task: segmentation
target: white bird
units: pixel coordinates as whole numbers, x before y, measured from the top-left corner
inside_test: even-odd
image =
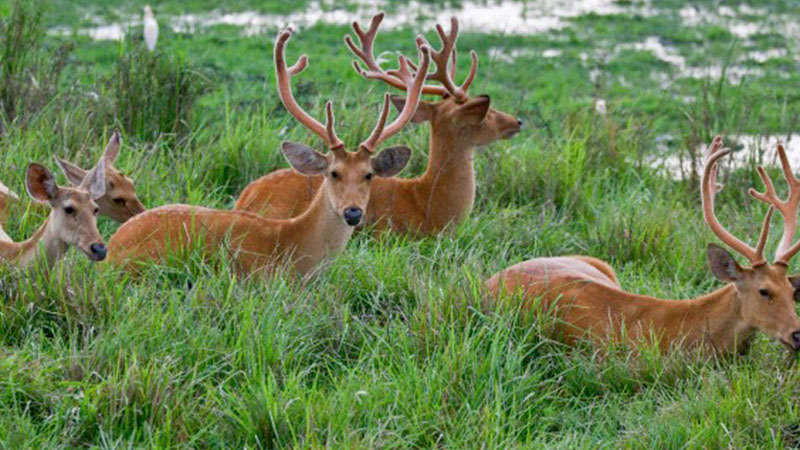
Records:
[[[144,8],[144,37],[146,45],[149,51],[154,51],[158,37],[158,25],[153,12],[150,6],[146,5]]]
[[[601,99],[596,99],[594,106],[595,111],[600,115],[602,116],[606,115],[607,109],[606,101],[604,99],[600,98]]]

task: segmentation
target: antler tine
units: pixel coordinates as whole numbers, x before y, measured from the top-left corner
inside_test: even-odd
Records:
[[[456,17],[452,17],[450,32],[446,33],[440,24],[436,24],[436,30],[442,43],[442,47],[439,51],[433,50],[431,58],[436,65],[436,69],[434,73],[428,75],[428,79],[439,81],[448,93],[458,98],[462,98],[466,97],[466,93],[474,78],[477,68],[477,55],[473,50],[471,53],[471,67],[468,75],[464,82],[461,86],[456,86],[454,79],[455,75],[457,58],[456,47],[459,31],[459,25]],[[418,38],[418,42],[425,42],[423,38]]]
[[[328,111],[328,119],[324,126],[301,108],[294,97],[291,88],[291,77],[301,73],[308,65],[307,55],[302,55],[295,64],[287,68],[285,57],[285,47],[293,32],[292,28],[286,28],[279,33],[275,43],[274,57],[276,77],[279,95],[284,106],[300,123],[323,139],[331,149],[343,147],[343,143],[336,135],[334,130],[333,117],[330,102],[325,106]]]
[[[755,249],[757,255],[759,255],[763,260],[764,251],[769,232],[770,227],[770,223],[775,207],[770,206],[764,220],[761,233]]]
[[[410,73],[408,67],[408,60],[404,57],[399,57],[400,67],[397,71],[400,74],[408,74],[408,78],[409,82],[406,86],[406,101],[401,111],[392,123],[384,127],[389,107],[389,98],[388,94],[384,96],[384,105],[378,123],[369,138],[361,144],[361,148],[371,153],[377,145],[400,131],[411,119],[416,112],[422,93],[430,60],[430,49],[426,45],[419,48],[420,56],[420,62],[419,69],[413,78],[410,77]]]
[[[800,202],[800,182],[793,174],[783,145],[778,143],[778,152],[785,178],[791,189],[786,200],[782,200],[778,197],[771,179],[762,166],[758,166],[758,173],[765,187],[765,192],[759,192],[752,188],[749,189],[750,196],[770,205],[779,211],[783,217],[784,227],[782,237],[776,252],[775,261],[788,265],[788,262],[800,248],[792,245],[797,226],[797,213]]]
[[[702,204],[704,219],[711,229],[720,239],[734,250],[748,259],[754,266],[764,264],[763,251],[759,252],[735,237],[722,226],[717,219],[714,210],[714,201],[716,185],[717,161],[730,153],[730,149],[720,149],[722,142],[722,138],[718,135],[713,141],[708,151],[701,185]],[[761,235],[764,236],[768,230],[763,229],[769,227],[769,222],[765,222]],[[761,238],[758,243],[761,245]]]
[[[390,94],[386,93],[384,96],[383,106],[377,123],[370,136],[365,142],[361,144],[362,148],[371,153],[377,144],[380,137],[383,132],[388,116],[390,100]]]
[[[346,35],[344,39],[346,44],[352,53],[363,62],[366,68],[362,68],[361,64],[354,59],[353,66],[356,72],[361,76],[368,79],[373,79],[382,81],[397,89],[406,90],[413,77],[409,71],[407,78],[402,78],[398,76],[397,70],[386,71],[379,65],[374,56],[374,40],[377,35],[378,29],[385,15],[382,11],[373,17],[368,31],[364,32],[360,25],[355,20],[352,24],[353,29],[361,45],[360,49],[355,43],[350,35]],[[430,94],[443,96],[448,94],[441,86],[423,86],[423,94]],[[409,65],[416,71],[416,66],[409,62]],[[418,47],[422,46],[418,43]]]

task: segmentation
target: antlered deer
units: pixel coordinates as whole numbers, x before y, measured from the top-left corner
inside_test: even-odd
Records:
[[[439,24],[436,28],[442,42],[442,49],[433,52],[431,58],[436,64],[436,71],[428,75],[429,79],[439,81],[441,86],[427,85],[422,89],[424,93],[443,97],[439,102],[421,102],[412,120],[417,123],[427,121],[431,122],[430,154],[426,171],[421,177],[412,179],[389,178],[376,180],[372,185],[365,223],[374,226],[377,231],[390,230],[428,235],[437,233],[469,216],[475,200],[474,148],[514,135],[521,130],[521,121],[503,112],[490,108],[490,97],[486,95],[470,98],[467,93],[476,73],[477,55],[471,52],[472,64],[469,73],[461,86],[457,86],[454,81],[456,62],[456,43],[458,35],[458,21],[452,17],[450,33],[446,33]],[[235,210],[246,210],[271,218],[293,217],[304,211],[323,182],[323,176],[308,176],[283,168],[248,184],[235,204]],[[373,56],[373,43],[384,15],[381,13],[373,17],[369,30],[364,32],[356,21],[353,28],[361,44],[360,49],[348,35],[345,39],[348,47],[367,66],[363,70],[358,62],[354,62],[355,70],[365,78],[380,80],[396,88],[407,89],[409,75],[382,69]],[[392,97],[393,104],[399,109],[404,108],[405,100],[400,97]],[[417,38],[417,46],[428,45],[423,39]]]
[[[118,131],[114,131],[105,149],[102,157],[105,162],[106,184],[106,190],[104,195],[96,200],[99,208],[99,214],[121,223],[146,210],[134,191],[133,181],[115,168],[113,164],[119,154],[120,144],[120,137]],[[87,171],[68,161],[56,157],[56,161],[70,182],[75,185],[79,184],[85,178]]]
[[[373,157],[373,151],[379,143],[400,131],[416,111],[430,58],[427,46],[420,49],[420,72],[411,77],[408,61],[400,56],[398,72],[408,84],[406,105],[394,121],[386,125],[389,109],[389,94],[385,95],[377,125],[367,140],[360,144],[357,151],[348,152],[336,134],[331,103],[326,103],[327,120],[325,126],[310,116],[298,105],[291,92],[290,78],[305,70],[308,59],[304,54],[295,65],[287,68],[284,53],[285,47],[293,32],[288,29],[278,34],[274,52],[275,68],[279,95],[285,107],[298,121],[325,141],[331,151],[325,156],[304,145],[287,142],[282,143],[283,153],[294,168],[305,175],[323,175],[325,181],[304,213],[294,219],[272,220],[244,211],[225,211],[181,205],[168,205],[144,212],[122,225],[109,241],[110,260],[131,269],[131,262],[162,258],[170,249],[199,244],[205,254],[213,253],[224,245],[231,249],[230,256],[237,270],[243,273],[267,272],[278,263],[287,263],[302,274],[308,274],[325,256],[342,251],[356,226],[360,223],[368,203],[373,176],[388,177],[397,174],[407,163],[411,150],[406,147],[391,147]]]
[[[756,330],[764,332],[794,351],[800,351],[800,325],[794,303],[800,287],[800,276],[787,276],[788,262],[800,249],[800,242],[792,244],[797,224],[798,203],[800,199],[800,181],[793,175],[783,146],[779,145],[778,150],[785,177],[790,187],[790,193],[786,201],[778,199],[771,180],[762,167],[757,169],[767,189],[764,193],[749,189],[753,197],[770,205],[757,245],[753,248],[736,238],[719,223],[714,213],[717,161],[729,153],[729,149],[720,149],[722,141],[718,136],[710,146],[705,164],[702,185],[703,212],[706,223],[721,240],[750,261],[751,267],[741,267],[725,249],[709,243],[707,251],[712,273],[727,285],[713,292],[692,300],[670,301],[626,292],[621,289],[611,268],[604,262],[588,257],[562,257],[533,259],[505,269],[488,280],[487,286],[492,294],[521,291],[528,309],[539,299],[538,308],[554,308],[559,323],[557,333],[567,344],[585,336],[597,343],[607,340],[625,340],[633,344],[646,342],[657,343],[662,351],[674,347],[699,348],[708,353],[744,352]],[[768,264],[763,255],[774,208],[782,214],[784,225],[783,234],[773,263]]]
[[[48,204],[52,210],[44,223],[28,240],[21,242],[14,242],[9,239],[0,239],[0,262],[15,264],[21,267],[31,266],[43,257],[49,267],[64,255],[70,246],[76,246],[93,261],[103,260],[106,255],[106,247],[96,225],[96,216],[98,207],[94,200],[103,195],[105,188],[105,162],[101,158],[94,169],[75,187],[64,187],[58,186],[52,173],[42,165],[32,163],[27,167],[26,186],[29,195],[36,201]]]

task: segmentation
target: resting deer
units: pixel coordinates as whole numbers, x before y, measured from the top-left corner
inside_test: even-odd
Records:
[[[426,171],[421,177],[412,179],[389,178],[376,180],[372,185],[365,223],[372,226],[379,232],[386,229],[428,235],[438,233],[450,224],[456,224],[468,216],[473,208],[475,196],[474,149],[514,135],[520,131],[522,121],[490,107],[490,99],[487,94],[472,98],[466,94],[476,74],[477,58],[475,52],[471,52],[472,64],[469,73],[461,86],[455,85],[456,42],[458,35],[458,21],[452,17],[450,33],[445,33],[441,26],[437,24],[437,31],[442,41],[442,49],[433,52],[431,58],[436,64],[436,71],[427,77],[440,82],[441,86],[425,85],[422,92],[439,96],[443,99],[437,102],[421,102],[411,122],[431,122],[430,154]],[[323,176],[309,177],[288,169],[283,169],[271,173],[249,184],[241,194],[234,207],[238,210],[246,210],[272,218],[294,217],[306,209],[323,182]],[[356,21],[353,28],[361,44],[360,49],[348,35],[345,40],[349,48],[367,66],[363,70],[358,62],[353,62],[357,72],[367,79],[380,80],[396,88],[407,89],[409,75],[382,69],[373,56],[373,43],[384,15],[381,13],[373,17],[369,30],[364,32]],[[392,101],[398,109],[404,108],[405,99],[393,96]],[[417,46],[428,45],[418,37]]]
[[[115,130],[105,149],[102,157],[105,162],[106,184],[106,190],[104,195],[96,200],[99,208],[99,214],[121,223],[146,210],[134,191],[133,181],[115,168],[113,164],[119,154],[120,142],[120,135]],[[72,185],[80,184],[86,175],[87,171],[63,159],[55,158],[58,164]]]
[[[164,206],[144,212],[122,225],[110,240],[110,260],[129,268],[131,262],[162,258],[171,247],[180,248],[189,245],[198,245],[206,256],[225,245],[232,250],[230,256],[236,269],[241,273],[268,272],[277,264],[288,264],[305,276],[324,258],[343,249],[352,234],[354,227],[360,223],[368,203],[373,176],[388,177],[397,174],[407,163],[411,150],[406,147],[391,147],[372,157],[378,144],[400,131],[413,115],[419,101],[429,60],[428,47],[420,48],[420,71],[415,77],[407,76],[408,87],[406,105],[394,121],[386,125],[390,105],[388,93],[384,98],[383,107],[376,126],[369,138],[360,144],[357,151],[348,152],[336,134],[331,103],[326,103],[327,120],[324,126],[300,107],[292,95],[290,79],[307,68],[307,56],[302,56],[295,65],[287,68],[284,53],[285,47],[292,34],[291,29],[280,32],[275,43],[274,58],[279,95],[286,109],[303,125],[322,139],[331,150],[325,156],[302,144],[283,142],[282,150],[290,164],[298,171],[307,175],[323,175],[325,180],[306,211],[296,218],[279,220],[267,219],[245,211],[225,211],[181,205]],[[400,56],[398,73],[410,74],[408,61]]]
[[[493,276],[487,283],[489,291],[497,296],[502,290],[510,292],[521,291],[529,309],[537,298],[542,302],[537,308],[554,308],[559,323],[557,332],[568,344],[585,336],[596,342],[607,340],[625,340],[632,343],[657,343],[662,351],[678,346],[686,348],[697,347],[708,353],[744,352],[756,330],[762,331],[794,351],[800,350],[800,324],[795,309],[795,299],[800,293],[800,276],[787,276],[789,260],[800,250],[800,241],[792,244],[797,224],[798,204],[800,200],[800,181],[793,175],[783,146],[778,145],[778,154],[791,192],[785,201],[778,198],[770,178],[761,166],[758,171],[766,188],[764,193],[749,189],[753,197],[770,205],[757,245],[753,248],[736,238],[719,223],[714,213],[714,202],[718,159],[730,153],[729,149],[720,149],[722,141],[718,136],[710,146],[704,169],[702,184],[703,215],[712,231],[725,243],[750,261],[751,267],[741,267],[726,250],[714,244],[708,244],[707,252],[713,276],[729,284],[713,292],[692,300],[670,301],[626,292],[621,289],[611,268],[605,262],[585,257],[536,258],[513,266]],[[773,209],[781,213],[784,224],[783,234],[773,263],[769,264],[763,256]]]
[[[92,171],[75,187],[64,187],[58,186],[52,173],[42,165],[32,163],[28,166],[26,176],[26,187],[29,194],[34,200],[50,205],[51,212],[43,225],[28,240],[21,242],[14,242],[10,239],[0,240],[0,261],[28,268],[43,257],[49,267],[62,257],[70,246],[76,246],[93,261],[100,261],[106,258],[106,247],[96,225],[96,215],[99,208],[94,201],[105,193],[105,163],[102,158]]]

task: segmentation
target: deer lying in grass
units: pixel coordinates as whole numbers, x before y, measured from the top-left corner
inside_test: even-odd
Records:
[[[446,34],[441,26],[437,24],[437,31],[442,41],[442,49],[431,54],[437,69],[427,78],[439,81],[441,86],[425,85],[422,92],[441,96],[443,100],[436,102],[421,102],[412,122],[431,122],[430,155],[426,171],[420,178],[408,179],[393,178],[374,180],[365,223],[375,227],[376,231],[390,230],[428,235],[440,232],[450,224],[456,224],[468,216],[473,208],[475,196],[474,147],[489,144],[499,139],[508,138],[520,131],[522,121],[490,107],[490,99],[487,94],[471,98],[466,94],[476,74],[477,56],[472,52],[472,66],[466,79],[460,87],[455,84],[456,43],[458,35],[458,21],[453,17],[450,32]],[[271,218],[294,217],[306,209],[324,181],[322,176],[309,176],[287,169],[283,169],[271,173],[249,184],[237,200],[234,209],[250,211]],[[352,26],[361,43],[360,49],[348,35],[345,40],[352,52],[365,63],[366,71],[355,61],[356,71],[365,78],[380,80],[396,88],[407,89],[409,75],[396,71],[384,71],[373,57],[373,43],[384,15],[381,13],[373,17],[369,30],[365,33],[355,21]],[[405,100],[400,97],[392,97],[395,108],[404,109]],[[417,46],[428,45],[418,37]]]
[[[133,181],[115,168],[113,164],[119,154],[120,142],[120,135],[115,130],[105,149],[102,157],[105,162],[106,184],[106,190],[104,195],[96,200],[99,208],[99,214],[110,218],[121,223],[146,210],[138,198],[134,189]],[[63,159],[56,158],[57,162],[72,185],[78,185],[85,178],[87,171]]]
[[[10,238],[0,240],[0,262],[13,264],[23,267],[34,265],[42,257],[49,267],[64,255],[70,246],[76,246],[93,261],[100,261],[106,258],[106,247],[96,225],[96,216],[98,209],[95,200],[103,195],[105,190],[105,162],[102,158],[92,171],[75,187],[62,187],[58,186],[52,173],[42,165],[31,163],[28,167],[26,177],[26,187],[30,196],[36,201],[48,204],[52,210],[44,223],[28,240],[21,242],[13,242]]]
[[[536,308],[554,308],[558,321],[557,332],[564,341],[570,344],[585,336],[597,343],[607,340],[627,341],[634,344],[646,342],[658,344],[662,352],[673,347],[700,348],[707,353],[744,352],[756,330],[764,332],[794,351],[800,350],[800,324],[795,309],[795,299],[800,293],[800,276],[787,276],[788,262],[800,249],[800,242],[792,244],[797,224],[798,203],[800,199],[800,182],[792,173],[783,146],[779,145],[778,150],[785,177],[790,187],[789,198],[784,201],[778,198],[771,180],[761,166],[758,171],[766,187],[764,194],[750,189],[753,197],[770,205],[757,245],[753,248],[736,238],[719,223],[714,212],[717,161],[731,151],[720,148],[722,142],[719,136],[713,142],[706,160],[702,182],[703,216],[714,233],[724,242],[751,262],[751,267],[741,267],[725,249],[709,243],[707,251],[712,273],[717,279],[730,283],[720,289],[695,299],[679,301],[670,301],[626,292],[621,289],[611,268],[602,261],[584,257],[537,258],[512,266],[489,279],[486,286],[496,296],[503,290],[510,292],[521,291],[526,303],[524,308],[531,308],[538,298],[541,302]],[[782,213],[784,225],[783,234],[773,263],[768,264],[763,255],[773,209]]]
[[[286,108],[298,121],[325,141],[331,151],[325,156],[302,144],[283,142],[282,150],[290,164],[302,174],[324,176],[325,180],[304,214],[292,219],[272,220],[244,211],[225,211],[181,205],[169,205],[146,211],[123,224],[109,241],[110,261],[132,269],[131,262],[162,258],[170,249],[198,245],[206,256],[225,245],[231,249],[230,258],[240,273],[268,272],[277,264],[288,264],[302,274],[308,274],[324,257],[343,250],[355,227],[360,223],[369,199],[372,176],[387,177],[397,174],[407,163],[411,150],[406,147],[387,148],[373,158],[373,151],[379,143],[400,131],[413,115],[418,105],[429,60],[428,47],[420,48],[420,73],[415,77],[410,76],[407,59],[400,57],[398,72],[409,75],[403,78],[408,81],[406,105],[392,124],[386,124],[389,110],[389,94],[385,96],[382,110],[376,126],[369,138],[360,145],[358,151],[348,152],[336,134],[331,103],[326,104],[327,119],[325,126],[306,113],[292,96],[290,79],[306,69],[307,59],[304,54],[295,65],[287,68],[284,54],[285,46],[293,33],[289,28],[278,34],[274,52],[276,76],[280,98]]]

